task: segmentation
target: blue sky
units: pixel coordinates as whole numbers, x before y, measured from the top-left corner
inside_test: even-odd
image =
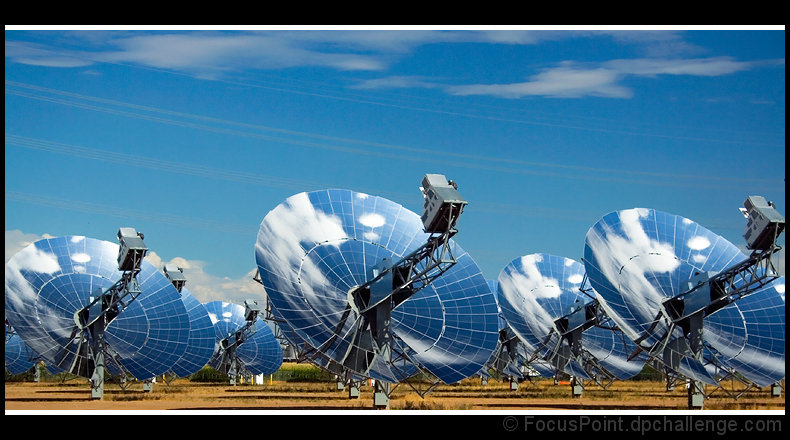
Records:
[[[144,233],[155,263],[173,261],[186,269],[190,291],[203,302],[218,299],[236,301],[256,295],[260,287],[250,281],[257,230],[266,213],[294,193],[327,188],[346,188],[386,197],[418,213],[421,209],[420,180],[425,173],[440,173],[456,181],[469,204],[459,224],[458,242],[472,255],[487,278],[495,278],[512,259],[539,251],[581,260],[586,231],[606,213],[643,206],[689,217],[740,246],[745,222],[738,211],[747,195],[763,195],[785,213],[785,26],[724,29],[694,28],[580,28],[426,27],[361,29],[233,28],[202,29],[154,28],[33,29],[5,26],[5,206],[6,260],[23,245],[45,236],[82,235],[114,242],[118,227],[131,226]]]

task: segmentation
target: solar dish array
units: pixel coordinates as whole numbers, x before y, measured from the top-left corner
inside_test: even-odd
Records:
[[[6,318],[18,336],[8,339],[6,345],[6,360],[15,359],[13,366],[27,364],[29,368],[35,360],[43,360],[49,368],[58,369],[89,377],[93,366],[88,352],[91,336],[79,328],[74,316],[123,277],[117,263],[119,245],[81,236],[66,236],[37,241],[18,252],[6,264],[6,287],[5,306]],[[126,372],[141,380],[172,372],[182,375],[191,374],[204,366],[214,351],[214,331],[206,309],[183,288],[181,294],[163,274],[144,259],[137,277],[140,292],[107,326],[105,333],[107,367],[114,373]]]
[[[625,380],[641,371],[646,357],[633,355],[639,350],[648,351],[671,340],[670,349],[685,336],[682,328],[668,321],[664,302],[687,291],[690,279],[700,272],[718,273],[748,258],[735,245],[687,218],[650,209],[636,208],[609,213],[589,229],[584,241],[583,263],[550,254],[530,254],[512,260],[494,280],[486,280],[469,254],[450,239],[457,262],[430,283],[414,282],[416,292],[391,310],[392,358],[381,357],[359,331],[364,316],[352,299],[355,290],[373,278],[372,269],[384,261],[399,262],[433,237],[424,231],[420,216],[387,199],[352,191],[331,189],[293,195],[269,212],[261,222],[255,246],[255,259],[273,317],[289,343],[318,366],[359,379],[367,377],[397,383],[423,368],[447,384],[493,369],[512,377],[521,377],[525,360],[541,375],[550,377],[562,372],[584,379],[601,372]],[[117,265],[118,245],[81,236],[42,239],[18,252],[6,264],[6,321],[14,330],[6,335],[6,365],[11,372],[27,370],[39,358],[53,368],[85,373],[90,362],[74,315],[121,278]],[[125,371],[138,378],[150,378],[168,371],[185,376],[220,360],[224,342],[248,326],[243,306],[219,301],[201,305],[185,288],[180,292],[146,260],[137,276],[141,292],[107,327],[108,365],[113,372]],[[678,345],[677,374],[715,386],[724,369],[737,372],[761,387],[785,378],[784,277],[779,277],[756,291],[704,317],[703,358],[693,358]],[[252,374],[270,374],[282,364],[283,350],[266,322],[258,318],[235,355]],[[575,358],[557,363],[555,353],[569,353],[556,321],[588,305],[598,306],[603,320],[581,333],[585,362]],[[347,363],[348,353],[362,353],[369,363]]]
[[[418,215],[387,199],[347,190],[326,190],[294,195],[268,213],[261,224],[255,249],[255,253],[261,279],[276,312],[306,346],[320,349],[321,356],[340,364],[350,349],[366,349],[353,344],[359,318],[355,311],[348,311],[349,291],[369,280],[368,270],[386,259],[397,261],[427,241],[428,237]],[[446,383],[452,383],[477,373],[488,360],[497,343],[498,334],[496,301],[478,267],[467,253],[453,242],[458,262],[431,284],[423,288],[392,311],[392,330],[397,338],[393,347],[404,358],[412,359]],[[406,363],[395,369],[376,358],[368,370],[353,373],[395,383],[412,372]],[[354,314],[350,319],[343,313]]]

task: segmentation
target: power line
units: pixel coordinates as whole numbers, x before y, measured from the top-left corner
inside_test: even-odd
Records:
[[[237,136],[241,136],[311,148],[318,148],[346,153],[370,155],[394,159],[434,163],[459,167],[520,174],[644,184],[671,185],[689,185],[674,181],[678,179],[727,182],[775,183],[777,179],[746,178],[716,175],[712,176],[678,174],[583,166],[531,161],[435,150],[363,141],[354,139],[336,137],[239,122],[132,104],[20,83],[6,80],[6,85],[67,97],[60,99],[6,88],[7,94],[100,112],[149,121]],[[259,131],[267,131],[284,135],[373,147],[379,151],[339,145],[332,145],[288,138],[268,136],[246,131],[204,125],[139,113],[92,105],[75,101],[71,98],[197,121]],[[570,172],[565,174],[527,169],[522,167],[546,168]],[[600,174],[608,174],[651,179],[647,181],[605,176]],[[460,159],[464,162],[450,162],[447,158]],[[496,164],[512,165],[519,168],[502,167]],[[436,159],[429,159],[430,156],[440,156]],[[699,186],[715,186],[700,183]]]
[[[259,225],[243,225],[226,223],[162,213],[155,213],[129,209],[124,207],[114,206],[83,201],[57,198],[21,192],[5,191],[6,202],[10,201],[31,204],[65,210],[123,218],[137,221],[142,220],[165,224],[244,235],[255,234]]]

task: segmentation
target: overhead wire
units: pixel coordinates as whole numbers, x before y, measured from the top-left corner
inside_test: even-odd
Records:
[[[51,89],[6,80],[6,94],[132,118],[229,135],[246,137],[280,143],[347,153],[369,155],[393,159],[441,164],[447,166],[529,175],[667,186],[689,186],[688,182],[678,181],[682,179],[698,180],[693,184],[702,187],[721,187],[716,182],[776,183],[774,179],[752,178],[712,175],[691,175],[603,168],[531,161],[435,150],[363,141],[245,123],[126,103]],[[88,104],[74,99],[101,103],[145,112],[234,127],[279,133],[284,135],[338,142],[342,145],[313,142],[283,137],[277,137],[231,128],[224,128],[147,114]],[[18,90],[14,87],[62,96],[66,99],[52,97]],[[564,173],[527,169],[522,167],[546,168],[570,172]],[[351,147],[343,144],[353,144],[373,147],[377,150]],[[601,174],[623,175],[638,178],[609,177]],[[496,164],[515,165],[519,168],[513,168]],[[463,161],[449,161],[448,157],[460,159]],[[440,156],[434,160],[425,156]],[[486,165],[480,162],[488,162],[496,165]],[[397,152],[411,153],[405,155]]]

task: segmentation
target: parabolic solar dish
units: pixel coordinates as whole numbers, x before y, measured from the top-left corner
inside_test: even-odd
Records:
[[[189,319],[189,335],[185,352],[172,368],[172,372],[181,377],[186,377],[198,371],[206,365],[214,352],[215,344],[215,338],[214,327],[207,310],[203,304],[190,294],[186,287],[182,287],[180,294],[187,311]]]
[[[585,270],[582,264],[572,259],[548,254],[531,254],[512,260],[501,272],[498,278],[500,305],[506,320],[522,339],[543,358],[555,349],[562,338],[555,325],[555,321],[594,301],[582,292]],[[639,373],[644,365],[644,360],[628,361],[628,356],[637,348],[622,333],[610,327],[592,326],[582,333],[581,347],[592,356],[596,365],[604,368],[606,372],[619,379],[627,379]],[[591,369],[571,359],[566,366],[560,366],[566,373],[586,379]]]
[[[271,302],[297,335],[310,346],[317,348],[328,358],[340,364],[351,350],[358,352],[368,350],[353,343],[358,314],[349,308],[351,291],[369,281],[369,270],[385,260],[398,261],[425,243],[429,238],[418,215],[387,199],[348,190],[324,190],[294,195],[268,213],[261,223],[255,248],[255,255],[261,279]],[[391,312],[391,328],[394,335],[392,360],[411,358],[445,383],[453,383],[478,373],[496,348],[498,333],[496,301],[479,269],[470,256],[451,241],[458,262],[427,286],[419,290]],[[413,371],[395,371],[376,356],[368,368],[351,371],[362,375],[387,382],[398,382]]]
[[[66,236],[40,240],[19,251],[7,262],[5,270],[6,286],[5,306],[6,318],[26,344],[43,358],[48,365],[78,374],[89,374],[84,348],[74,337],[76,333],[75,313],[89,305],[94,297],[105,291],[121,278],[122,272],[118,270],[119,245],[81,236]],[[144,260],[137,278],[141,292],[107,327],[105,337],[108,347],[107,366],[111,369],[122,368],[141,381],[167,372],[186,350],[189,327],[187,312],[175,287],[151,264]]]
[[[745,255],[733,244],[687,218],[650,209],[637,208],[609,213],[588,231],[585,241],[584,262],[589,279],[607,313],[628,336],[647,350],[665,336],[670,327],[661,315],[663,301],[685,292],[687,282],[698,272],[719,272],[746,259]],[[706,346],[714,351],[717,361],[735,370],[759,386],[766,386],[785,377],[784,337],[785,322],[784,277],[780,277],[757,291],[704,318],[703,336]],[[711,384],[705,372],[686,363],[681,374]],[[681,331],[676,327],[673,331],[679,336]]]
[[[235,354],[249,372],[255,375],[262,374],[272,374],[280,368],[283,360],[283,352],[279,342],[266,322],[260,318],[256,318],[254,325],[246,334],[244,341],[236,349]],[[215,341],[214,357],[210,361],[211,366],[218,369],[222,352],[221,341],[235,338],[235,334],[244,328],[247,323],[245,319],[245,308],[238,304],[219,301],[212,301],[204,305],[213,324]]]

